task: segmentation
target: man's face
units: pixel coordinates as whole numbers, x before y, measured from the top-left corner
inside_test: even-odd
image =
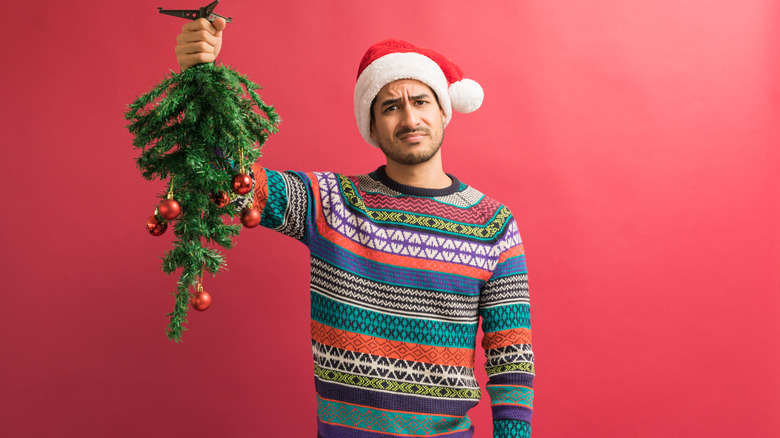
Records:
[[[445,116],[439,105],[434,92],[426,85],[419,81],[410,79],[402,79],[387,84],[378,93],[372,109],[374,117],[371,126],[370,137],[376,141],[388,160],[405,165],[413,165],[423,163],[429,160],[439,152],[443,140]]]

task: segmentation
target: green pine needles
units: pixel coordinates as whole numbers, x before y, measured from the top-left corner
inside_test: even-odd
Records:
[[[162,271],[169,274],[181,270],[175,294],[176,301],[167,330],[168,338],[178,343],[185,328],[192,287],[200,283],[204,272],[215,274],[225,267],[225,258],[216,246],[228,249],[233,246],[232,237],[239,235],[241,225],[223,223],[223,216],[235,217],[238,213],[232,204],[221,208],[212,201],[212,196],[220,191],[231,193],[230,180],[239,172],[248,172],[252,164],[261,156],[261,146],[271,134],[276,132],[280,120],[273,107],[265,104],[257,93],[258,86],[232,68],[221,65],[202,64],[178,73],[173,72],[152,90],[136,99],[130,106],[124,117],[131,122],[127,128],[135,137],[132,145],[142,151],[136,162],[144,178],[168,180],[167,191],[159,197],[164,200],[170,191],[183,210],[181,215],[173,221],[175,238],[172,249],[163,257]]]

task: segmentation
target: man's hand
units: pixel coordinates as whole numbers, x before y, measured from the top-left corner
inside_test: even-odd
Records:
[[[227,24],[223,18],[218,18],[211,22],[203,18],[189,22],[183,26],[182,31],[177,37],[177,44],[175,48],[178,63],[182,71],[195,65],[205,63],[209,63],[214,61],[219,53],[222,43],[222,33]]]

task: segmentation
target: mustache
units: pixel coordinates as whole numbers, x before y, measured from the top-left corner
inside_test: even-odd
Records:
[[[405,128],[399,131],[395,134],[395,137],[399,137],[407,134],[414,133],[421,133],[429,135],[431,134],[431,132],[428,128],[422,127],[411,129],[413,128]]]

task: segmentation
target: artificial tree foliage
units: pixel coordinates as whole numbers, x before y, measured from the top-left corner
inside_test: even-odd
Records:
[[[141,151],[136,160],[144,178],[167,180],[167,189],[159,198],[168,198],[169,192],[182,208],[182,213],[173,223],[175,238],[172,249],[163,255],[162,270],[166,273],[180,272],[175,294],[176,300],[167,330],[168,339],[179,342],[186,327],[190,288],[201,284],[204,272],[215,274],[225,268],[225,257],[216,247],[230,249],[242,226],[222,221],[236,216],[237,212],[233,205],[220,208],[212,200],[213,195],[222,191],[230,193],[231,178],[238,173],[248,173],[252,164],[261,156],[261,147],[270,135],[276,132],[280,120],[273,107],[265,104],[256,91],[260,87],[230,67],[212,64],[201,64],[178,73],[172,72],[150,91],[131,103],[125,115],[130,133],[134,135],[133,145]]]

